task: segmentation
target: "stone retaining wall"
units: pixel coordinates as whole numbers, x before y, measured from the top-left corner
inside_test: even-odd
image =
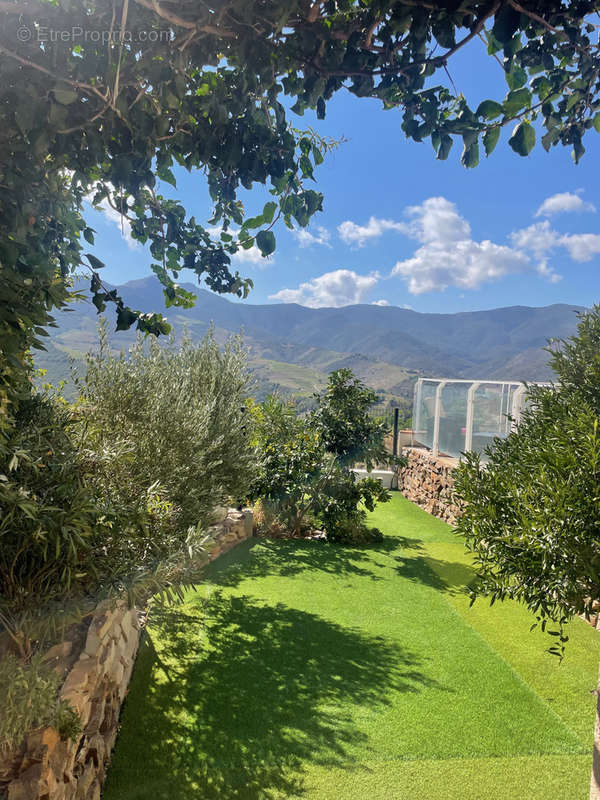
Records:
[[[444,457],[434,457],[427,449],[410,447],[402,449],[402,455],[408,459],[408,466],[400,470],[398,476],[398,488],[403,495],[423,508],[432,515],[439,517],[452,525],[456,523],[460,510],[453,500],[452,495],[453,485],[452,470],[457,464],[456,460]]]
[[[49,727],[31,732],[17,751],[0,759],[0,796],[12,800],[99,800],[111,752],[117,735],[120,710],[126,694],[139,644],[144,613],[121,604],[103,604],[97,607],[86,630],[85,625],[79,626],[73,641],[65,641],[51,648],[45,657],[64,679],[60,694],[77,710],[81,720],[82,731],[75,741],[61,739],[56,729]],[[212,561],[252,535],[253,524],[252,511],[217,510],[214,523],[209,529],[208,558]]]

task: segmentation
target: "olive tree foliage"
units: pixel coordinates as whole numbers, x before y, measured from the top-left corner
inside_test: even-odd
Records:
[[[107,502],[134,506],[143,501],[148,490],[167,501],[171,507],[175,530],[184,531],[192,526],[201,530],[206,526],[215,507],[245,499],[254,474],[255,454],[250,442],[252,430],[245,403],[251,389],[244,348],[239,337],[233,337],[220,349],[211,330],[200,344],[195,345],[187,335],[177,344],[172,337],[160,344],[155,338],[147,345],[140,336],[127,353],[111,354],[105,330],[102,326],[99,351],[88,355],[86,375],[79,382],[82,418],[82,450],[88,456],[91,481],[97,481],[99,493]]]
[[[474,555],[478,578],[472,596],[489,595],[493,601],[513,598],[523,602],[535,613],[544,628],[548,622],[558,623],[550,632],[558,638],[551,651],[560,655],[567,640],[562,626],[573,614],[591,613],[593,604],[600,595],[600,307],[581,315],[577,334],[568,340],[553,343],[550,362],[556,374],[556,386],[528,386],[528,403],[518,427],[504,440],[497,439],[489,452],[489,462],[483,466],[478,453],[467,453],[455,473],[456,495],[465,508],[456,528]]]
[[[309,183],[329,144],[312,131],[300,132],[290,126],[288,106],[294,116],[311,107],[323,119],[329,99],[344,87],[356,96],[378,98],[385,109],[401,108],[403,133],[415,141],[431,140],[436,158],[446,159],[455,140],[462,142],[462,163],[469,168],[479,163],[480,143],[489,156],[504,125],[513,127],[509,145],[520,155],[528,155],[540,130],[545,149],[560,143],[571,147],[576,162],[582,157],[586,130],[600,127],[597,3],[590,0],[458,0],[422,3],[409,0],[175,0],[1,0],[0,5],[0,343],[0,381],[4,406],[24,388],[17,375],[26,349],[39,343],[53,311],[68,301],[70,272],[89,266],[93,301],[99,309],[112,302],[120,330],[135,324],[141,332],[165,333],[169,326],[158,312],[128,308],[115,292],[104,287],[99,270],[103,265],[93,253],[94,231],[84,220],[83,199],[117,210],[137,241],[148,245],[151,266],[164,285],[166,305],[188,306],[195,298],[176,284],[180,268],[191,269],[215,291],[247,295],[252,283],[231,268],[231,255],[255,244],[266,257],[275,250],[275,221],[304,226],[322,206],[322,195]],[[507,94],[485,100],[474,109],[451,81],[452,57],[467,46],[478,57],[494,57],[506,76]],[[203,172],[215,207],[208,224],[189,215],[179,201],[164,194],[163,184],[175,184],[173,165]],[[247,217],[238,192],[265,183],[273,196],[258,216]]]

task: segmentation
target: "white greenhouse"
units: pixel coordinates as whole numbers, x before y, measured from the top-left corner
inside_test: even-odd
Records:
[[[527,400],[527,388],[522,382],[479,380],[467,380],[432,378],[419,378],[416,384],[414,394],[412,439],[414,445],[421,445],[430,449],[434,455],[444,455],[458,459],[462,453],[468,451],[484,452],[486,447],[492,443],[495,437],[506,437],[514,425],[518,424],[522,409]]]

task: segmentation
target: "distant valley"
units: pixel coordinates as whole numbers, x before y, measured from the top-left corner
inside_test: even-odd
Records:
[[[561,304],[538,308],[520,306],[454,314],[427,314],[390,306],[366,305],[314,309],[292,304],[256,304],[236,302],[190,285],[185,286],[197,294],[197,304],[191,309],[170,308],[164,312],[178,337],[186,327],[194,339],[202,338],[212,323],[219,340],[242,330],[259,398],[274,390],[296,397],[300,405],[309,403],[313,393],[324,387],[329,371],[349,366],[359,377],[376,390],[385,404],[406,406],[412,395],[412,387],[417,375],[483,379],[545,380],[551,377],[544,348],[549,338],[568,336],[575,331],[579,307]],[[79,302],[57,315],[57,328],[51,329],[46,352],[35,353],[36,366],[47,369],[47,380],[53,383],[70,377],[69,358],[82,362],[85,353],[97,346],[97,313],[91,302]],[[148,311],[165,311],[161,286],[153,276],[117,287],[129,306]],[[115,349],[126,348],[135,338],[134,331],[111,333],[110,342]],[[106,311],[110,331],[114,326],[110,306]]]

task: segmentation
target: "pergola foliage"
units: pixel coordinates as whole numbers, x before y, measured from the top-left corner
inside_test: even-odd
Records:
[[[114,302],[119,330],[135,324],[142,331],[158,334],[169,329],[161,315],[127,308],[118,296],[103,285],[99,272],[103,265],[91,251],[95,232],[85,223],[83,200],[107,204],[127,218],[134,238],[149,245],[153,270],[164,284],[167,305],[190,305],[195,298],[176,284],[179,269],[190,268],[213,290],[245,296],[253,284],[231,268],[231,255],[256,244],[265,257],[275,250],[275,221],[304,227],[323,204],[310,179],[331,143],[290,126],[289,117],[311,108],[323,119],[328,101],[341,87],[360,97],[378,97],[385,109],[401,108],[403,133],[418,142],[429,139],[439,160],[447,158],[455,140],[462,141],[462,162],[467,168],[478,164],[481,142],[487,156],[495,148],[502,126],[514,127],[509,144],[520,156],[529,154],[540,132],[545,149],[560,143],[571,147],[576,161],[582,157],[584,133],[593,126],[600,131],[597,2],[544,0],[478,2],[395,0],[205,0],[2,0],[0,12],[0,398],[9,401],[27,349],[38,344],[53,308],[64,306],[69,294],[69,274],[84,265],[89,268],[93,301],[100,310]],[[476,108],[452,87],[451,59],[467,45],[475,56],[496,58],[506,77],[507,96],[487,99]],[[181,203],[161,194],[161,183],[174,184],[173,165],[204,172],[215,210],[206,225],[189,216]],[[258,183],[267,185],[273,197],[259,216],[247,218],[237,193]]]

